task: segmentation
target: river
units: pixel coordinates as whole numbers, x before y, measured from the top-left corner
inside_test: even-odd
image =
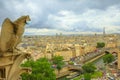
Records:
[[[103,68],[104,67],[103,56],[99,58],[92,62],[95,66],[99,68]]]

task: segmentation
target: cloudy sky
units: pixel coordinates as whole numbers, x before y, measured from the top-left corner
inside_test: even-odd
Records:
[[[70,34],[83,34],[98,33],[102,33],[102,29],[105,27],[107,33],[120,33],[120,0],[0,0],[0,25],[2,25],[3,20],[7,17],[11,19],[13,21],[19,17],[23,15],[30,15],[31,19],[32,20],[30,24],[26,26],[25,33],[25,34],[32,35],[38,35],[36,34],[43,35],[53,35],[57,33]]]

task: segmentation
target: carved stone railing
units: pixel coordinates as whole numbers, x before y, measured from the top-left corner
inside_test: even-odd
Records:
[[[7,52],[3,54],[4,55],[0,57],[0,75],[1,73],[0,77],[1,79],[0,80],[17,80],[21,74],[25,72],[26,74],[26,72],[29,73],[31,72],[31,68],[27,67],[21,67],[20,65],[24,59],[26,59],[32,56],[28,53],[21,52],[11,53]]]

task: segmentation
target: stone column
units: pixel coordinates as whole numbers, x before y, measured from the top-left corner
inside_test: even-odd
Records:
[[[120,50],[118,53],[118,69],[120,69]]]
[[[7,52],[3,54],[4,55],[0,57],[0,80],[17,80],[22,73],[27,72],[25,73],[31,72],[31,68],[25,67],[21,67],[20,65],[23,60],[31,56],[30,55],[30,54],[22,52],[17,53],[19,52],[16,53],[13,53]]]

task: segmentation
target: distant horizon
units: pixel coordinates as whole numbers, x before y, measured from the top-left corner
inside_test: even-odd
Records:
[[[96,34],[98,33],[96,33],[92,34],[94,33],[90,34],[66,34],[62,33],[63,37],[64,36],[77,36],[82,35],[80,36],[89,35],[96,35],[94,34],[99,35],[103,35],[105,34],[101,33]],[[24,36],[56,36],[56,34],[37,34],[39,35],[35,34],[37,35],[33,34],[24,34]],[[105,35],[108,35],[120,34],[120,33],[108,33],[106,34]],[[58,33],[57,36],[60,36],[61,34],[61,33]]]

